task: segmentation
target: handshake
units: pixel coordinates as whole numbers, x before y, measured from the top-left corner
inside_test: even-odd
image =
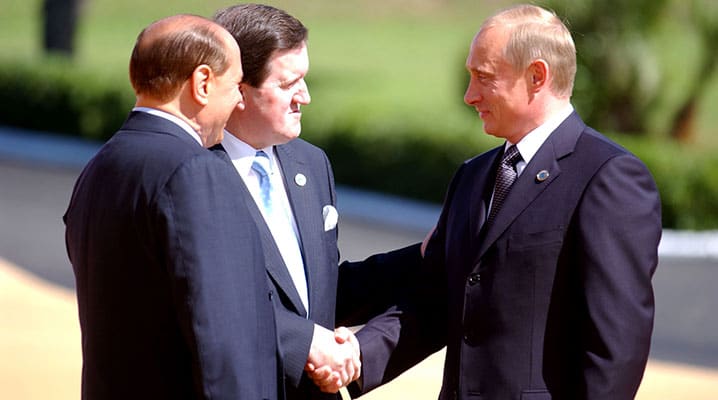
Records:
[[[360,349],[359,343],[355,335],[348,329],[344,327],[337,328],[334,332],[315,324],[313,336],[309,354],[305,368],[306,373],[322,391],[328,393],[335,393],[360,377],[361,372]]]

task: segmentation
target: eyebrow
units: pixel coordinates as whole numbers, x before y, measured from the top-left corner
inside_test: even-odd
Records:
[[[292,85],[304,78],[304,75],[300,74],[296,74],[296,76],[285,79],[280,80],[279,83],[281,86],[288,85]]]

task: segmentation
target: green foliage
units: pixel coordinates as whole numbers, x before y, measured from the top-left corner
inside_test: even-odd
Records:
[[[303,109],[303,137],[326,150],[334,166],[337,183],[440,203],[449,181],[461,162],[502,142],[483,133],[476,113],[461,102],[466,83],[465,58],[473,34],[484,17],[510,1],[483,3],[467,0],[447,2],[391,0],[354,2],[269,0],[303,20],[310,30],[309,46],[311,66],[308,78],[313,103]],[[633,112],[620,111],[644,125],[648,138],[620,135],[613,137],[644,160],[654,175],[662,195],[664,227],[680,229],[717,229],[718,221],[718,163],[712,153],[718,146],[718,74],[703,82],[695,144],[677,145],[665,137],[673,114],[688,97],[703,62],[711,57],[703,49],[716,42],[699,40],[716,25],[715,0],[692,0],[693,14],[673,8],[678,0],[624,2],[611,0],[602,5],[589,5],[594,0],[584,0],[565,4],[578,9],[577,17],[557,9],[566,18],[579,45],[579,56],[597,57],[595,68],[581,64],[574,99],[581,114],[602,131],[624,131],[605,128],[618,116],[599,112],[600,105],[614,103],[619,108],[633,101]],[[0,15],[0,123],[106,140],[121,124],[135,100],[127,78],[127,61],[138,32],[153,20],[172,13],[185,12],[207,15],[228,3],[217,0],[177,0],[169,3],[101,0],[86,1],[78,39],[78,52],[74,65],[40,57],[38,17],[39,0],[6,0],[8,5]],[[628,91],[633,100],[601,95],[604,86]],[[581,30],[578,25],[596,22],[603,21],[599,31]],[[621,71],[615,84],[610,82],[608,72]],[[701,23],[687,24],[685,18],[700,18]],[[636,10],[650,13],[642,17]]]
[[[704,95],[705,83],[715,72],[718,61],[715,43],[718,38],[718,7],[714,0],[694,0],[687,2],[676,0],[585,0],[581,1],[561,0],[544,0],[544,5],[566,20],[575,40],[579,67],[574,94],[576,106],[589,124],[600,129],[644,135],[671,136],[680,140],[690,140],[696,137],[697,102]]]
[[[661,195],[663,223],[663,227],[678,229],[717,229],[718,223],[718,160],[709,148],[699,151],[689,146],[676,144],[668,140],[650,140],[622,135],[613,135],[614,139],[638,156],[647,166],[653,175]]]
[[[546,6],[556,11],[559,16],[566,19],[576,44],[579,69],[576,80],[575,100],[581,113],[589,124],[598,128],[633,133],[643,133],[647,122],[644,118],[647,109],[658,95],[661,72],[649,40],[652,31],[660,19],[661,13],[668,0],[589,0],[578,2],[567,0],[547,0]]]
[[[42,65],[33,63],[4,63],[0,69],[0,121],[5,124],[46,131],[74,134],[90,139],[105,139],[119,127],[134,102],[134,96],[127,83],[118,84],[111,80],[104,80],[96,74],[80,69],[64,60],[48,58]]]
[[[336,181],[341,184],[438,203],[442,201],[451,178],[461,162],[499,143],[491,141],[477,132],[473,137],[446,136],[441,138],[429,130],[422,131],[418,128],[411,131],[397,129],[388,134],[378,135],[365,133],[350,126],[343,129],[316,138],[308,134],[306,138],[326,151],[334,167]]]
[[[352,112],[344,111],[340,114],[307,111],[302,137],[325,149],[333,164],[338,183],[437,203],[441,202],[451,177],[461,162],[502,142],[483,133],[475,115],[474,126],[469,131],[447,125],[450,132],[437,132],[434,124],[423,118],[411,120],[400,112],[380,120],[366,120],[366,109],[357,109]],[[133,102],[133,97],[128,83],[104,79],[56,59],[41,66],[18,63],[0,64],[0,122],[21,127],[80,135],[87,138],[106,140],[120,126]],[[614,139],[638,155],[653,173],[662,196],[664,227],[680,229],[715,229],[718,225],[718,160],[709,149],[701,152],[690,146],[679,146],[665,139],[649,139],[623,135],[613,135]]]

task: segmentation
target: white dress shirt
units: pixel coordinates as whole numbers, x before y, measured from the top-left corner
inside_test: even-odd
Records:
[[[521,175],[528,164],[553,131],[574,111],[573,105],[569,104],[566,107],[552,116],[541,125],[530,132],[516,144],[515,144],[521,156],[521,160],[517,162],[515,167],[517,173],[517,177]],[[513,144],[507,140],[504,148],[504,152]],[[490,210],[493,203],[493,191],[492,195],[488,210]]]
[[[272,146],[262,149],[268,156],[270,163],[269,177],[272,188],[272,200],[275,205],[275,217],[266,214],[261,197],[259,175],[251,168],[258,150],[225,131],[224,138],[222,144],[236,169],[243,180],[263,216],[287,267],[306,310],[309,312],[309,303],[306,277],[300,243],[300,238],[298,230],[285,187],[281,169]]]
[[[523,159],[516,164],[517,175],[520,176],[527,165],[553,131],[574,111],[573,105],[569,104],[567,106],[544,122],[544,123],[530,132],[516,144],[518,150]],[[505,149],[512,145],[508,140],[505,145]]]

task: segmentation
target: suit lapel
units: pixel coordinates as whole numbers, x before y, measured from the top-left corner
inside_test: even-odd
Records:
[[[506,229],[533,200],[558,177],[561,171],[554,155],[552,146],[547,146],[548,141],[534,157],[514,184],[504,201],[503,205],[493,222],[488,228],[485,233],[484,239],[481,243],[479,257],[481,257],[486,250]],[[549,171],[549,177],[543,181],[539,181],[536,177],[538,172],[544,170]]]
[[[309,173],[308,167],[289,144],[276,146],[277,156],[282,169],[286,191],[298,229],[306,275],[310,305],[317,293],[314,284],[322,282],[321,275],[321,269],[323,265],[322,248],[323,220],[320,200],[316,196],[317,191],[314,187],[320,183],[313,180],[313,175]]]
[[[270,277],[278,287],[282,289],[300,315],[306,316],[307,314],[284,261],[268,226],[255,202],[243,181],[242,180],[241,190],[244,203],[249,210],[253,220],[259,232],[265,258],[265,267]],[[221,145],[217,145],[211,148],[217,155],[231,163],[229,156]]]
[[[472,187],[469,219],[470,231],[474,238],[479,238],[482,227],[487,217],[487,210],[491,193],[495,178],[495,174],[501,152],[501,147],[497,147],[484,155],[488,160],[492,160],[490,168],[482,168],[478,171]]]
[[[574,112],[549,136],[516,181],[505,199],[502,207],[492,224],[484,233],[483,239],[479,243],[478,257],[473,265],[477,265],[479,260],[490,246],[501,236],[508,227],[536,198],[543,191],[562,173],[558,161],[572,152],[584,125],[575,112]],[[548,178],[542,180],[538,178],[538,174],[543,171],[548,171]]]

